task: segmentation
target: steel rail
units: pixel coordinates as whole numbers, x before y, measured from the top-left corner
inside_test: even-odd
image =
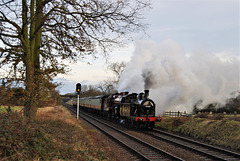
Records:
[[[183,137],[165,132],[154,128],[152,132],[146,132],[146,134],[147,134],[158,139],[160,139],[185,148],[189,149],[207,156],[213,159],[228,161],[229,160],[240,160],[240,154],[233,152],[220,148],[196,141]],[[163,136],[158,136],[158,134],[164,135],[172,138],[167,138]],[[220,156],[212,154],[214,153],[218,153],[222,154]],[[201,150],[200,151],[200,147],[206,148],[208,149]],[[190,145],[186,144],[189,143],[190,143]],[[175,141],[173,140],[176,139]],[[182,142],[179,142],[180,141]]]
[[[158,157],[153,154],[156,153],[162,157],[172,160],[182,161],[182,159],[175,156],[158,148],[143,141],[116,128],[104,122],[86,114],[82,112],[80,115],[80,117],[92,125],[96,128],[101,131],[106,135],[121,145],[125,148],[130,151],[142,160],[154,160],[150,158],[153,157],[151,158],[155,157],[153,156]],[[114,136],[108,132],[110,131],[105,130],[98,125],[99,123],[119,133],[125,137],[129,138],[129,139],[133,140],[139,144],[143,145],[143,147],[152,149],[152,151],[151,152],[147,154],[143,154],[143,153],[138,151],[130,146],[129,143],[126,143],[122,141],[115,136]],[[76,111],[69,107],[66,107],[70,110],[75,113]],[[97,124],[90,120],[89,119],[89,118],[97,122]],[[140,147],[140,145],[136,146],[133,147]],[[83,116],[84,115],[86,116]]]
[[[172,138],[161,137],[156,135],[157,134],[148,133],[150,132],[144,133],[149,135],[152,137],[166,141],[178,146],[185,148],[205,156],[212,159],[217,160],[229,161],[230,160],[240,160],[240,154],[227,150],[217,147],[202,143],[183,137],[165,132],[157,129],[153,129],[151,132],[159,133],[161,134]],[[141,155],[133,149],[127,145],[124,145],[124,143],[119,143],[126,147],[134,153],[139,156]],[[182,143],[178,141],[174,141],[173,137],[174,138],[182,141]],[[120,141],[117,139],[111,138],[113,139],[118,142]],[[191,145],[187,145],[187,143],[193,144]],[[108,134],[104,132],[107,136]],[[207,148],[205,149],[200,149],[202,148]],[[109,126],[111,125],[107,125],[105,126]],[[134,138],[138,140],[140,139]],[[143,160],[147,160],[146,158]],[[126,132],[121,131],[124,133]],[[128,135],[130,134],[125,134]]]
[[[145,146],[146,147],[148,147],[154,151],[161,154],[162,155],[163,155],[172,160],[182,160],[182,159],[175,156],[158,148],[143,141],[129,134],[125,133],[125,132],[114,127],[106,123],[91,116],[84,113],[85,116],[89,117],[94,120],[98,122],[99,123],[103,124],[108,127],[120,133],[125,136],[126,136],[131,139],[134,140],[139,143]],[[114,138],[114,140],[116,139],[117,141],[123,145],[128,148],[131,148],[128,150],[134,151],[134,153],[138,153],[136,154],[142,157],[142,159],[147,160],[152,160],[148,158],[150,157],[143,154],[142,153],[135,150],[125,143],[116,138]],[[104,133],[108,133],[106,130]],[[101,132],[103,129],[100,128]],[[87,119],[85,118],[84,118],[81,116],[83,119]],[[98,126],[97,128],[99,129]],[[109,133],[108,135],[110,135]],[[114,137],[113,135],[112,137]]]

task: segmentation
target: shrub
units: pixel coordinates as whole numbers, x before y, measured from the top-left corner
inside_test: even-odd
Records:
[[[208,118],[208,114],[210,113],[207,112],[203,112],[205,113],[200,113],[195,116],[197,118]]]
[[[2,158],[6,160],[31,160],[35,158],[50,159],[49,155],[46,155],[52,152],[54,154],[53,150],[54,148],[53,144],[51,144],[51,140],[45,136],[45,133],[38,128],[37,124],[30,122],[29,122],[23,117],[21,113],[15,112],[10,112],[6,113],[0,113],[0,127],[1,125],[0,132],[0,158]]]
[[[193,118],[181,117],[175,117],[177,118],[169,117],[164,117],[162,121],[163,122],[157,122],[155,126],[168,131],[173,131],[177,129],[177,127],[178,127],[184,124],[192,119]]]
[[[224,118],[224,114],[219,113],[214,115],[211,117],[211,119],[216,120],[222,120]]]
[[[229,118],[229,120],[239,121],[240,123],[240,116],[236,116]]]
[[[182,117],[179,117],[175,118],[172,124],[172,126],[177,127],[178,127],[188,121],[192,119],[190,118]]]
[[[0,112],[0,160],[60,160],[106,160],[108,159],[104,154],[103,150],[97,146],[95,146],[95,139],[92,138],[93,134],[91,132],[91,138],[89,132],[83,128],[81,124],[74,118],[68,110],[60,107],[50,107],[46,108],[42,108],[38,109],[38,122],[29,122],[21,113],[15,112]]]

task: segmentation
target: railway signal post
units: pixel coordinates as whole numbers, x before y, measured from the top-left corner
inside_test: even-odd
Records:
[[[79,104],[80,98],[79,97],[81,90],[81,84],[79,83],[76,84],[77,100],[77,121],[79,117]]]

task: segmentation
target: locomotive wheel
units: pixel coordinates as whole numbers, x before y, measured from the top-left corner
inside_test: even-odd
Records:
[[[131,128],[133,125],[132,121],[133,120],[129,119],[128,124]]]
[[[130,118],[128,124],[130,127],[132,123],[131,119]]]
[[[142,128],[142,124],[140,122],[139,127],[140,130]]]
[[[125,120],[125,124],[128,125],[129,125],[129,119],[127,117]]]
[[[142,127],[142,123],[140,122],[138,122],[138,124],[137,128],[141,129]]]
[[[154,122],[152,122],[151,121],[150,128],[152,131],[155,125]]]
[[[134,127],[134,123],[131,119],[130,122],[130,127]]]

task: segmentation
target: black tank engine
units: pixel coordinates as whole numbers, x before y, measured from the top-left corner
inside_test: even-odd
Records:
[[[118,93],[110,95],[97,96],[91,97],[81,98],[80,101],[80,108],[83,109],[108,117],[113,120],[119,120],[121,124],[122,123],[141,128],[142,127],[153,128],[156,121],[160,121],[163,119],[155,116],[156,106],[153,100],[149,99],[149,90],[145,90],[144,93],[132,93],[130,94],[127,92]],[[77,105],[77,99],[73,99],[73,105],[76,109]]]

